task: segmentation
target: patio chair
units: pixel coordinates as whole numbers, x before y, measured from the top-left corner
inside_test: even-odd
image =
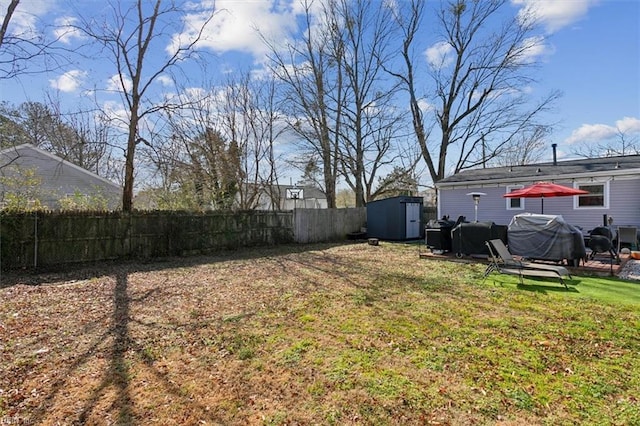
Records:
[[[564,267],[553,265],[541,264],[530,262],[521,262],[513,259],[513,263],[507,264],[501,256],[497,252],[493,243],[495,241],[500,241],[500,243],[495,243],[504,245],[501,240],[490,240],[485,243],[489,252],[489,264],[486,269],[484,274],[483,281],[493,272],[497,272],[502,274],[515,275],[519,276],[520,284],[524,285],[523,276],[547,278],[557,278],[562,285],[567,289],[569,288],[563,278],[564,275],[569,275],[568,271]],[[534,266],[555,267],[552,269],[538,268]],[[566,274],[559,272],[561,267]],[[535,267],[526,266],[524,264],[531,264]]]
[[[622,226],[618,226],[617,251],[619,255],[622,244],[626,244],[630,245],[631,250],[636,250],[638,246],[637,227],[629,226],[630,227]]]
[[[559,275],[568,277],[570,279],[572,278],[568,269],[563,266],[546,263],[542,263],[519,260],[514,258],[502,240],[498,239],[494,239],[489,241],[489,242],[494,249],[497,255],[506,267],[511,267],[528,268],[546,270],[555,272]]]

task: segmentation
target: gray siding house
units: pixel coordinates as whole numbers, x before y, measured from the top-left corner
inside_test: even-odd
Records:
[[[28,196],[38,199],[43,205],[50,209],[55,210],[59,208],[59,200],[65,197],[70,197],[79,194],[86,196],[99,196],[106,199],[108,209],[115,209],[119,207],[122,194],[122,188],[116,184],[91,172],[69,162],[53,154],[29,144],[24,144],[0,151],[0,206],[5,204],[8,194],[27,190],[23,186],[27,176],[34,176],[38,184],[28,189]]]
[[[640,155],[627,156],[559,161],[521,166],[501,167],[466,170],[436,182],[438,217],[447,215],[453,220],[462,215],[470,221],[474,221],[474,201],[470,193],[475,192],[486,194],[480,196],[478,207],[478,221],[492,221],[497,224],[508,224],[514,215],[526,212],[531,213],[541,213],[541,198],[503,198],[504,194],[540,181],[547,181],[589,191],[589,195],[544,198],[544,214],[562,215],[565,221],[586,231],[603,224],[604,214],[612,218],[614,226],[640,226]]]

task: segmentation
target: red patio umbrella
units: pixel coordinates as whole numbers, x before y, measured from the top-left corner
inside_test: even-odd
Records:
[[[510,198],[541,198],[541,204],[542,208],[541,213],[544,213],[544,198],[551,197],[572,196],[577,195],[590,194],[586,191],[549,182],[538,182],[526,187],[522,188],[503,195],[503,197]]]

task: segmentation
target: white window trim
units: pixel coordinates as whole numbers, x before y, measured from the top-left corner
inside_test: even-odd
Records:
[[[609,209],[609,181],[599,181],[580,181],[574,182],[574,188],[579,189],[580,185],[603,185],[603,189],[604,193],[603,195],[604,201],[604,206],[579,206],[579,196],[574,196],[573,205],[575,210],[598,210]]]
[[[520,210],[524,211],[525,209],[525,198],[519,198],[520,202],[520,207],[517,208],[511,207],[511,198],[505,198],[506,202],[506,210],[511,211],[520,211]],[[520,189],[524,188],[524,185],[518,184],[514,185],[510,185],[506,186],[506,193],[512,192],[513,190]]]

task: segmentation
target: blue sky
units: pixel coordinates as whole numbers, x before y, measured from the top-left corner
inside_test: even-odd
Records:
[[[524,7],[534,7],[543,19],[547,40],[539,53],[541,64],[536,76],[540,84],[531,89],[533,97],[540,97],[552,90],[560,90],[563,94],[549,120],[559,124],[548,140],[559,144],[559,155],[566,158],[575,144],[600,142],[614,137],[618,129],[630,136],[640,137],[640,0],[511,0],[511,12],[516,13]],[[212,53],[212,69],[221,70],[221,79],[225,72],[248,68],[263,69],[266,48],[254,30],[257,26],[270,37],[281,39],[296,31],[301,9],[296,0],[218,0],[216,5],[226,11],[216,16],[208,30],[208,41],[202,47]],[[26,100],[43,101],[47,94],[55,94],[63,105],[74,105],[85,101],[93,88],[107,88],[112,74],[109,65],[93,59],[74,59],[67,67],[54,72],[0,81],[0,100],[18,104]],[[56,27],[72,20],[77,12],[87,15],[99,14],[106,9],[103,0],[22,0],[9,31],[30,29],[54,32]],[[77,34],[68,31],[60,41],[65,48],[73,49],[83,41]],[[105,94],[97,101],[117,113],[119,97]],[[424,37],[421,57],[426,67],[426,51],[438,41],[430,35]],[[9,0],[0,0],[0,14],[4,14]],[[191,0],[192,3],[212,4],[211,0]],[[191,18],[196,22],[201,18],[194,14]],[[426,25],[433,18],[427,16]]]
[[[581,141],[597,141],[611,132],[611,128],[618,124],[637,136],[640,132],[638,120],[640,116],[640,2],[631,0],[627,1],[608,0],[595,3],[584,16],[552,34],[549,39],[551,52],[540,71],[539,79],[544,87],[559,89],[564,93],[557,106],[557,115],[560,123],[553,137],[563,151],[570,149],[569,144]]]

